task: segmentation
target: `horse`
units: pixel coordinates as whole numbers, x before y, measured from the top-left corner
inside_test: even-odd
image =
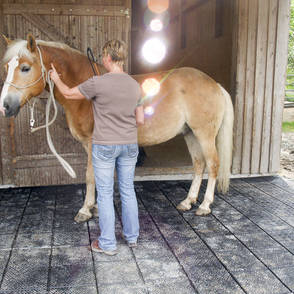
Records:
[[[216,183],[219,191],[225,194],[229,187],[230,175],[232,160],[234,111],[229,93],[219,84],[206,74],[194,68],[188,67],[183,67],[167,71],[135,75],[131,76],[141,85],[148,78],[154,78],[158,81],[162,81],[159,92],[154,96],[144,101],[144,108],[155,105],[153,114],[145,117],[145,124],[138,127],[138,146],[149,146],[164,142],[182,133],[192,159],[194,170],[194,175],[187,197],[176,206],[178,210],[187,211],[196,203],[205,168],[207,168],[208,178],[207,186],[203,201],[196,211],[196,215],[206,215],[211,213],[211,204],[213,203]],[[12,41],[5,37],[7,48],[3,58],[3,63],[7,73],[7,77],[2,90],[0,105],[4,108],[6,117],[17,115],[21,107],[33,98],[41,94],[45,87],[48,91],[48,85],[43,77],[43,73],[50,71],[52,62],[61,75],[61,79],[70,87],[74,87],[93,76],[91,66],[86,56],[79,51],[61,43],[36,40],[33,35],[29,34],[26,40],[16,40]],[[54,91],[56,99],[64,108],[67,123],[72,136],[82,144],[88,155],[86,178],[87,191],[84,203],[74,218],[76,222],[84,222],[91,218],[93,214],[97,213],[97,207],[95,203],[95,185],[91,154],[92,144],[91,140],[93,128],[93,122],[92,102],[87,100],[66,100],[55,86]],[[106,72],[105,68],[99,64],[99,72],[102,74]]]

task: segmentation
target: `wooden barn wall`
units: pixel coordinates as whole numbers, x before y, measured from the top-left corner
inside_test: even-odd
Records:
[[[95,55],[98,56],[104,43],[110,39],[116,38],[124,40],[129,45],[130,17],[130,4],[128,0],[120,1],[116,0],[74,1],[44,1],[28,0],[25,5],[22,1],[15,1],[5,0],[3,5],[0,5],[3,17],[1,17],[3,29],[1,29],[9,38],[14,39],[18,38],[22,39],[26,38],[27,34],[31,33],[38,39],[63,42],[85,53],[88,46],[92,48]],[[76,183],[85,183],[86,159],[86,154],[80,143],[74,140],[69,131],[65,118],[63,108],[58,104],[58,115],[56,121],[50,128],[52,139],[58,153],[70,163],[77,174],[77,179],[70,178],[53,155],[48,146],[44,129],[31,134],[29,124],[30,113],[28,105],[21,109],[17,117],[9,119],[5,118],[0,118],[1,139],[0,137],[1,159],[0,167],[4,175],[0,174],[1,184],[13,184],[17,186],[31,186]],[[45,123],[45,108],[47,93],[44,92],[36,101],[35,110],[36,127]],[[2,58],[4,52],[2,39],[1,42],[0,53]]]
[[[3,9],[1,4],[0,7],[0,32],[2,32],[4,31],[3,14]],[[3,39],[4,38],[0,39],[0,56],[2,56],[4,51],[5,51],[5,43]],[[1,90],[3,86],[3,82],[4,76],[3,70],[1,67],[0,69],[0,88]],[[4,184],[3,183],[2,166],[2,160],[0,160],[0,185]],[[0,143],[0,159],[2,154],[1,150],[1,146],[2,144]],[[2,131],[0,134],[0,141],[1,143],[2,137]],[[2,119],[1,117],[0,119]]]
[[[244,175],[270,174],[279,172],[280,162],[281,131],[287,59],[287,47],[289,23],[289,7],[290,1],[286,0],[237,0],[235,30],[236,50],[234,65],[235,70],[233,74],[236,78],[234,82],[236,87],[235,100],[235,115],[233,173]]]
[[[170,0],[170,18],[169,27],[165,29],[162,36],[166,38],[169,50],[165,60],[160,67],[155,68],[143,63],[140,51],[142,43],[151,33],[141,24],[144,17],[144,7],[139,7],[134,15],[132,29],[132,74],[170,68],[177,65],[197,67],[207,73],[220,82],[231,92],[235,110],[233,174],[237,176],[268,174],[276,173],[279,169],[281,136],[281,129],[286,68],[286,63],[289,16],[289,0]],[[29,31],[38,38],[46,40],[59,40],[85,52],[87,46],[91,46],[97,56],[100,52],[103,42],[111,38],[120,38],[129,41],[131,0],[81,0],[77,1],[71,0],[58,1],[26,0],[5,0],[0,3],[0,30],[12,38],[24,38]],[[71,136],[65,122],[63,111],[60,106],[57,121],[50,130],[57,150],[71,163],[78,175],[76,181],[70,178],[52,155],[47,145],[44,130],[31,134],[29,130],[29,107],[24,107],[16,119],[0,118],[1,135],[0,140],[0,184],[13,184],[19,186],[62,184],[84,182],[86,156],[80,145]],[[44,121],[45,100],[40,98],[36,105],[36,123],[41,125]],[[0,57],[4,52],[4,44],[1,38],[0,45]],[[165,172],[179,174],[175,169],[167,168]],[[140,5],[147,2],[134,0],[133,5]],[[0,74],[0,89],[4,82]],[[177,144],[174,149],[179,150]]]
[[[232,39],[232,24],[235,0],[171,0],[169,8],[169,22],[167,27],[160,33],[155,34],[149,30],[144,23],[144,17],[148,10],[146,7],[146,1],[138,1],[134,0],[133,5],[136,16],[133,17],[132,30],[132,73],[138,73],[155,71],[167,69],[177,66],[189,66],[197,68],[203,71],[222,84],[226,89],[230,91],[231,83]],[[160,65],[152,66],[145,63],[140,53],[141,47],[144,41],[152,35],[159,35],[164,39],[168,47],[166,57]]]

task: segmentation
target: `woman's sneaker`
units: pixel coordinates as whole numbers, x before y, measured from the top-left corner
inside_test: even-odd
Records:
[[[118,253],[117,250],[104,250],[99,247],[98,240],[95,240],[91,243],[91,247],[92,251],[100,253],[103,253],[110,256],[116,255]]]

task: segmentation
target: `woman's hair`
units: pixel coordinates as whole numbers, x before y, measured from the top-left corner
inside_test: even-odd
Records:
[[[111,40],[107,42],[106,42],[103,47],[102,50],[103,56],[107,56],[109,54],[113,62],[114,62],[122,66],[127,56],[127,47],[125,42],[118,40]]]

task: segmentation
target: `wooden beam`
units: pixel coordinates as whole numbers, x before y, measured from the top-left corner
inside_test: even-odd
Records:
[[[273,82],[275,67],[276,38],[277,19],[278,3],[276,0],[269,0],[268,31],[268,43],[266,52],[266,67],[265,90],[264,101],[263,124],[261,150],[260,172],[261,174],[269,172],[270,151],[271,133],[272,106],[273,94]]]
[[[280,156],[282,128],[282,121],[285,91],[286,75],[287,63],[288,41],[289,32],[290,10],[290,0],[280,1],[277,0],[278,6],[278,18],[276,38],[275,64],[274,71],[272,113],[271,147],[270,158],[270,166],[269,171],[274,173],[279,171],[280,167]]]
[[[10,3],[8,4],[3,4],[3,14],[9,14],[14,15],[21,14],[25,14],[30,13],[28,14],[49,15],[78,15],[82,16],[88,15],[111,16],[126,16],[126,10],[124,6],[114,6],[86,5],[64,4],[60,5],[44,4],[40,5],[32,4],[16,4]]]
[[[235,63],[235,69],[236,75],[233,80],[236,81],[235,87],[235,95],[234,108],[235,112],[234,131],[234,148],[232,168],[232,174],[242,174],[241,170],[243,153],[242,152],[243,138],[244,134],[243,130],[244,126],[244,102],[246,94],[246,70],[247,48],[248,24],[248,1],[238,0],[236,4],[236,13],[234,25],[236,35],[235,36],[236,40],[234,45],[235,49],[235,60],[233,64]]]

